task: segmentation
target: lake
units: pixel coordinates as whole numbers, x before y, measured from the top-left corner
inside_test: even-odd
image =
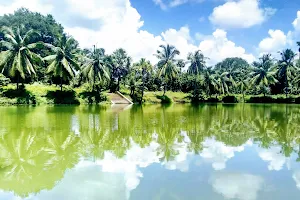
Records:
[[[184,105],[165,106],[157,105],[140,107],[136,106],[129,107],[73,106],[0,107],[0,200],[22,199],[31,200],[100,200],[182,200],[221,200],[225,199],[244,200],[300,200],[300,105],[207,104],[198,106]]]

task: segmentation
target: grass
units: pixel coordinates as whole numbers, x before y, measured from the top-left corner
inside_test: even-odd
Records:
[[[16,90],[16,85],[9,84],[8,86],[4,86],[0,88],[0,105],[36,104],[40,105],[44,104],[111,104],[106,94],[110,91],[105,91],[101,93],[89,91],[86,86],[73,89],[68,86],[64,87],[63,91],[61,92],[59,87],[54,85],[46,85],[36,83],[27,85],[22,89]],[[162,91],[157,91],[155,92],[145,92],[143,100],[144,104],[153,104],[184,103],[191,103],[191,94],[180,92],[167,91],[164,97]],[[289,95],[287,100],[284,94],[281,95],[267,95],[266,98],[262,95],[245,95],[245,102],[248,103],[300,103],[300,95]],[[243,97],[239,94],[237,95],[231,95],[229,99],[227,95],[227,103],[232,102],[235,96],[238,102],[243,102]],[[128,98],[130,99],[130,91],[123,87],[120,92]],[[218,97],[219,102],[224,101],[224,96],[222,95]],[[212,100],[216,100],[214,96],[212,96]],[[206,99],[204,102],[210,101]]]
[[[60,91],[60,88],[53,85],[46,85],[35,83],[36,84],[25,85],[25,88],[17,90],[15,85],[10,84],[6,86],[0,88],[0,105],[13,105],[28,104],[32,105],[39,104],[37,105],[50,104],[92,104],[107,103],[107,97],[103,94],[92,92],[86,91],[85,87],[73,89],[67,87],[62,90],[64,91]]]

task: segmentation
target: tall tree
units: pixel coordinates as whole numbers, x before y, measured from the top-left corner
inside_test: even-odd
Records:
[[[287,98],[288,93],[289,83],[293,78],[295,74],[296,70],[295,66],[294,65],[294,59],[296,56],[296,54],[290,49],[286,49],[281,52],[280,51],[281,59],[279,60],[278,69],[278,75],[283,78],[285,87],[285,92]]]
[[[156,57],[160,60],[159,61],[157,65],[158,69],[158,76],[164,79],[164,96],[166,92],[166,86],[167,80],[169,80],[175,77],[178,72],[177,66],[175,65],[176,61],[175,57],[181,53],[173,46],[168,44],[166,45],[160,45],[160,49],[158,50],[157,51]]]
[[[299,61],[300,59],[300,41],[298,42],[297,43],[299,56]]]
[[[206,66],[206,62],[205,60],[207,59],[203,54],[201,51],[202,50],[198,50],[193,53],[189,53],[187,58],[189,62],[188,72],[189,74],[200,75],[202,73]]]
[[[104,79],[109,79],[109,75],[107,71],[107,68],[105,60],[105,50],[103,49],[96,49],[94,45],[94,49],[90,51],[87,53],[87,57],[84,61],[84,63],[82,67],[82,72],[84,76],[84,77],[88,79],[92,86],[92,90],[94,91],[97,79],[98,81],[102,81]]]
[[[131,57],[128,56],[126,51],[123,49],[118,49],[109,57],[108,58],[106,62],[108,62],[110,67],[111,79],[110,89],[113,93],[116,90],[120,90],[120,82],[129,72],[129,71],[131,64]],[[117,88],[113,87],[115,81],[117,81]]]
[[[0,71],[7,74],[12,77],[17,77],[17,87],[18,89],[20,78],[24,80],[27,72],[30,75],[35,75],[36,71],[35,69],[38,64],[42,63],[42,58],[37,54],[32,51],[36,49],[43,43],[31,43],[30,41],[31,37],[39,34],[32,30],[28,31],[25,35],[21,35],[20,27],[14,31],[10,28],[6,27],[2,27],[1,31],[4,35],[4,40],[0,41],[0,46],[5,50],[0,52]]]
[[[65,35],[63,35],[60,39],[58,45],[56,46],[48,45],[54,53],[53,55],[50,55],[44,58],[44,60],[50,63],[47,68],[47,72],[55,77],[61,78],[60,79],[60,88],[62,92],[63,80],[69,80],[67,79],[72,78],[75,76],[75,72],[76,70],[80,70],[80,67],[76,59],[77,56],[78,44],[73,38]]]
[[[143,58],[138,62],[140,63],[137,63],[138,70],[141,75],[142,79],[142,99],[144,95],[145,86],[145,83],[147,78],[153,71],[153,67],[150,62],[151,61],[148,61],[144,58]]]
[[[264,96],[266,95],[266,88],[269,88],[269,86],[278,82],[276,78],[276,73],[273,69],[273,66],[274,64],[270,54],[265,54],[260,58],[258,62],[254,62],[253,65],[252,73],[250,75],[250,85],[253,86],[258,86],[262,88]]]

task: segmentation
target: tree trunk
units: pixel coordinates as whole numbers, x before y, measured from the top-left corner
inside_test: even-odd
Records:
[[[287,74],[286,76],[285,85],[285,87],[286,99],[288,95],[288,85]]]
[[[61,78],[60,83],[60,89],[62,92],[62,85],[63,87],[62,81],[63,83],[63,77],[61,75],[61,77],[60,80]]]
[[[18,73],[17,82],[17,91],[19,88],[19,81],[20,75]]]
[[[144,89],[145,81],[143,76],[142,90],[142,98],[141,96],[142,99],[140,100],[143,100],[144,93]]]
[[[117,87],[117,91],[121,90],[120,89],[120,77],[118,77]]]
[[[165,96],[166,92],[166,84],[164,84],[164,91],[163,96]]]
[[[243,102],[245,103],[245,98],[244,95],[245,96],[244,92],[242,92],[243,96]]]

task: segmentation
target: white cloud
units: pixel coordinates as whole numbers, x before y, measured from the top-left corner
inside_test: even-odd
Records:
[[[157,5],[159,5],[162,10],[167,10],[169,8],[175,7],[188,3],[201,3],[206,0],[153,0],[153,2]]]
[[[259,157],[263,160],[267,162],[269,162],[268,169],[271,170],[280,171],[283,167],[286,162],[288,166],[289,164],[288,159],[279,151],[281,151],[280,147],[273,147],[269,149],[260,149],[259,152]]]
[[[296,183],[296,187],[300,190],[300,170],[298,170],[293,173],[293,178]]]
[[[245,49],[239,46],[238,46],[233,42],[229,40],[228,40],[226,31],[219,29],[217,29],[210,38],[208,38],[200,42],[199,49],[201,49],[205,56],[210,58],[211,59],[207,62],[212,65],[223,60],[224,59],[230,57],[239,57],[243,58],[249,62],[253,62],[256,58],[251,54],[247,54]]]
[[[259,0],[234,0],[232,1],[228,1],[224,4],[220,6],[214,8],[213,12],[209,18],[211,22],[215,25],[219,27],[226,28],[248,28],[255,25],[263,23],[267,18],[275,13],[275,10],[271,8],[261,8],[259,4]]]
[[[52,11],[53,7],[52,5],[47,3],[43,3],[39,0],[14,0],[9,4],[0,4],[0,16],[5,14],[9,14],[12,13],[19,8],[24,7],[25,7],[31,10],[32,11],[36,11],[41,13],[44,14],[50,13]]]
[[[274,53],[283,48],[287,45],[287,37],[282,30],[272,30],[272,29],[268,31],[269,37],[263,39],[259,44],[259,52],[262,53]]]
[[[143,22],[140,15],[137,10],[133,8],[129,0],[113,0],[109,1],[103,0],[87,0],[83,1],[79,0],[30,0],[30,2],[23,0],[16,0],[10,3],[0,4],[0,14],[11,13],[19,7],[24,6],[34,11],[51,14],[65,27],[65,31],[79,41],[81,47],[85,48],[89,48],[93,45],[105,48],[108,55],[118,48],[124,48],[132,58],[136,61],[143,57],[148,58],[154,65],[157,60],[154,55],[160,44],[169,43],[181,51],[179,58],[186,58],[188,52],[194,51],[200,49],[204,52],[205,56],[210,57],[209,64],[214,64],[222,60],[227,57],[240,56],[251,61],[254,59],[253,55],[246,53],[244,48],[238,46],[233,42],[227,39],[226,32],[218,29],[210,36],[204,36],[200,38],[200,33],[196,34],[199,43],[196,45],[190,34],[190,30],[188,26],[184,26],[177,30],[171,28],[158,35],[155,35],[147,31],[143,30]],[[188,2],[201,2],[201,0],[191,0]],[[172,1],[174,3],[178,5],[179,1]],[[156,0],[157,4],[164,1]]]
[[[297,13],[297,17],[296,18],[293,22],[292,24],[293,24],[295,31],[300,32],[300,9]]]
[[[262,188],[264,181],[262,177],[249,174],[231,173],[216,173],[211,179],[211,183],[215,191],[221,194],[227,199],[249,200],[256,200],[257,198],[257,194]]]
[[[206,162],[210,162],[212,163],[212,167],[216,170],[222,170],[226,168],[226,162],[230,159],[234,157],[234,153],[237,152],[241,152],[244,150],[244,146],[234,147],[227,146],[223,143],[215,140],[213,139],[206,139],[203,144],[204,148],[201,154],[200,155]]]

